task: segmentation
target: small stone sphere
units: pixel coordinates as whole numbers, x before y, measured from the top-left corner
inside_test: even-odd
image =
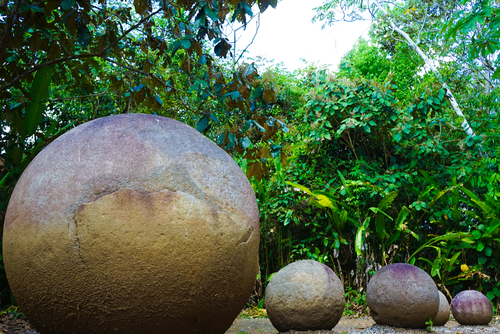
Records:
[[[127,333],[162,334],[225,333],[250,297],[258,270],[259,228],[259,214],[254,193],[244,173],[228,154],[193,128],[169,118],[140,114],[127,114],[101,118],[76,127],[51,143],[28,166],[16,186],[7,209],[3,239],[3,254],[8,280],[20,308],[39,332],[55,334],[90,334]]]
[[[493,314],[493,310],[490,300],[483,294],[474,290],[466,290],[457,294],[453,299],[451,305],[452,313],[456,321],[462,325],[486,325],[491,321]]]
[[[404,263],[396,263],[384,267],[377,271],[370,280],[367,289],[366,299],[373,319],[377,324],[409,328],[423,328],[427,326],[425,323],[436,316],[439,308],[439,294],[436,285],[431,277],[423,270],[415,266]]]
[[[283,268],[274,275],[267,287],[265,297],[265,304],[270,321],[278,331],[283,332],[294,330],[300,331],[315,330],[329,330],[336,326],[342,316],[345,305],[345,299],[344,290],[341,282],[331,268],[314,260],[302,260],[290,264]]]
[[[447,322],[449,320],[450,314],[450,306],[446,297],[441,291],[438,291],[439,293],[440,300],[438,313],[437,314],[433,320],[433,325],[438,326],[444,326]]]

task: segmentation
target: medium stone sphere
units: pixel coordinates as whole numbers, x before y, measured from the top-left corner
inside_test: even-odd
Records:
[[[267,287],[265,297],[265,302],[267,313],[272,324],[278,331],[283,332],[294,330],[300,331],[315,330],[329,330],[336,326],[342,316],[345,305],[345,299],[344,290],[341,282],[334,272],[327,266],[318,262],[310,260],[302,260],[290,264],[283,268],[274,275]]]
[[[402,263],[396,263],[384,267],[377,271],[370,280],[367,289],[366,299],[373,319],[377,324],[409,328],[420,328],[427,327],[425,323],[436,316],[439,308],[439,295],[437,287],[431,277],[423,270],[413,265]]]
[[[163,333],[225,333],[247,301],[253,289],[258,268],[259,214],[254,193],[245,175],[229,155],[194,129],[174,120],[153,115],[127,114],[98,119],[76,127],[47,146],[30,164],[17,184],[7,209],[3,240],[3,254],[8,280],[20,308],[39,332],[52,334]]]
[[[433,325],[438,326],[444,326],[447,322],[449,320],[450,314],[450,306],[446,297],[441,291],[438,291],[440,299],[439,305],[439,309],[437,314],[433,320]]]
[[[486,325],[491,321],[493,314],[493,310],[490,300],[483,294],[474,290],[466,290],[457,294],[453,299],[451,305],[452,313],[457,322],[463,325]]]

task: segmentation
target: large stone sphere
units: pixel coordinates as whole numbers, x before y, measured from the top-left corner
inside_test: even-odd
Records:
[[[474,290],[464,290],[456,295],[453,299],[451,305],[452,313],[457,322],[463,325],[486,325],[491,321],[493,314],[493,310],[490,300],[483,294]]]
[[[413,265],[402,263],[396,263],[384,267],[377,271],[370,280],[367,289],[366,299],[374,321],[379,324],[410,328],[422,328],[427,326],[425,323],[436,316],[439,308],[439,295],[437,287],[431,277],[423,270]]]
[[[315,330],[329,330],[336,326],[342,316],[345,303],[344,289],[341,282],[334,272],[327,266],[318,262],[310,260],[305,260],[292,263],[283,268],[274,275],[266,289],[265,302],[267,312],[270,320],[274,327],[281,332],[296,330],[300,331]]]
[[[437,314],[434,318],[433,321],[433,325],[438,326],[443,326],[448,322],[450,315],[450,305],[445,295],[440,291],[438,291],[440,299],[439,309]]]
[[[102,118],[79,126],[54,141],[33,160],[17,183],[7,210],[3,240],[3,254],[8,280],[20,308],[41,333],[100,333],[225,333],[247,301],[253,288],[258,269],[259,215],[254,193],[243,172],[228,154],[191,127],[171,119],[150,115],[129,114]]]

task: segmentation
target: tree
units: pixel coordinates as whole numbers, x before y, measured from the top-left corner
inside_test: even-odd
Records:
[[[240,152],[245,154],[253,169],[248,173],[262,177],[268,171],[265,158],[276,151],[266,149],[284,125],[268,113],[275,100],[273,85],[261,77],[253,63],[231,62],[232,47],[222,28],[229,22],[238,22],[244,26],[253,15],[252,5],[257,3],[260,13],[277,5],[277,0],[173,0],[169,1],[137,0],[131,2],[111,0],[43,0],[37,1],[7,0],[0,2],[0,157],[0,219],[2,223],[11,192],[23,171],[40,150],[65,132],[80,124],[96,118],[121,113],[136,112],[153,113],[174,118],[195,127],[230,153]],[[0,271],[0,293],[9,295],[4,276]],[[261,146],[257,149],[252,147],[252,142]]]
[[[486,71],[484,78],[486,82],[485,89],[489,90],[492,84],[492,80],[500,79],[500,69],[498,61],[498,50],[500,50],[500,6],[498,2],[487,0],[481,0],[479,1],[463,1],[456,12],[451,16],[443,27],[442,31],[446,32],[445,39],[450,40],[465,39],[469,42],[466,47],[468,52],[466,54],[470,62],[474,62],[478,61],[482,64]]]
[[[332,24],[339,20],[346,20],[350,21],[355,20],[362,19],[364,14],[368,12],[373,20],[378,20],[383,19],[387,21],[392,30],[401,35],[410,46],[414,49],[437,78],[445,92],[456,114],[463,120],[461,124],[462,128],[473,139],[476,135],[462,111],[448,85],[435,66],[434,63],[413,39],[410,35],[400,28],[394,21],[392,13],[398,11],[398,8],[415,8],[411,2],[405,3],[392,3],[393,12],[388,5],[382,3],[378,0],[368,3],[361,1],[352,0],[344,1],[335,0],[333,1],[326,1],[325,4],[317,8],[317,14],[313,20],[325,20],[327,24]],[[338,20],[335,11],[339,7],[342,17]]]
[[[5,172],[1,173],[0,183],[5,193],[0,203],[0,211],[6,206],[9,192],[28,163],[46,145],[72,127],[89,120],[110,114],[135,111],[152,112],[179,119],[214,137],[220,145],[228,150],[243,150],[247,148],[249,132],[256,132],[255,140],[272,138],[282,126],[279,122],[267,121],[265,109],[275,100],[272,85],[263,85],[256,69],[252,64],[232,64],[226,59],[232,52],[229,40],[222,32],[227,21],[239,21],[244,25],[252,14],[252,5],[257,4],[261,12],[277,5],[277,0],[173,1],[136,0],[132,5],[123,1],[55,0],[27,2],[20,0],[1,1],[0,10],[0,98],[2,102],[0,134],[2,150],[0,154],[5,161]]]

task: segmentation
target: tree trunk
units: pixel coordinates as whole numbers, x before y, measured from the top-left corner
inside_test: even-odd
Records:
[[[442,87],[445,91],[448,98],[454,110],[457,115],[463,118],[463,121],[461,125],[464,131],[471,137],[475,136],[475,132],[474,132],[458,104],[455,98],[448,85],[444,81],[442,77],[435,67],[432,62],[427,56],[412,39],[408,34],[395,25],[395,23],[389,18],[387,18],[391,26],[391,28],[405,38],[409,45],[413,47],[414,49],[420,56],[429,67],[441,83]],[[375,4],[382,13],[387,16],[387,12],[381,5],[378,0],[375,0]]]

